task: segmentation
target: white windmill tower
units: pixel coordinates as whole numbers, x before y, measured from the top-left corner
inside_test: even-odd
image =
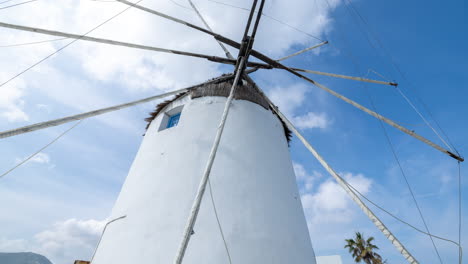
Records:
[[[12,136],[91,117],[173,95],[175,98],[159,105],[150,118],[147,132],[101,238],[91,262],[96,264],[121,263],[190,263],[314,263],[315,259],[300,201],[288,149],[289,132],[294,133],[320,163],[360,207],[376,226],[391,242],[409,263],[419,263],[361,199],[357,190],[339,176],[248,76],[250,72],[260,69],[280,68],[287,71],[367,113],[459,161],[464,161],[460,156],[399,125],[395,122],[353,101],[299,73],[304,72],[348,79],[397,86],[392,83],[288,67],[251,48],[265,1],[261,1],[251,35],[249,36],[251,22],[256,10],[257,0],[253,3],[243,40],[239,43],[211,31],[206,23],[208,30],[125,0],[116,0],[125,4],[185,25],[214,37],[226,52],[228,59],[205,55],[86,36],[96,28],[83,35],[79,35],[0,22],[0,26],[14,29],[76,39],[11,79],[15,78],[76,41],[81,40],[202,58],[217,62],[236,65],[234,74],[223,76],[196,86],[128,103],[6,131],[0,133],[0,138]],[[239,49],[239,56],[235,60],[222,43]],[[327,43],[325,42],[283,58],[288,58]],[[248,62],[249,54],[266,64]],[[62,134],[43,149],[57,140]]]
[[[260,18],[258,14],[251,36],[247,36],[256,5],[255,0],[237,60],[235,76],[220,77],[178,95],[174,99],[160,103],[150,117],[145,137],[113,210],[111,219],[123,219],[109,225],[91,262],[96,263],[151,263],[169,263],[174,260],[174,252],[178,252],[174,263],[213,263],[231,263],[234,257],[236,263],[316,263],[296,183],[288,148],[290,132],[286,126],[270,108],[268,101],[253,83],[242,77]],[[191,212],[187,226],[186,224],[187,212]],[[261,15],[264,0],[258,9]],[[203,195],[206,186],[210,195]]]
[[[314,256],[289,154],[287,135],[283,123],[269,108],[268,104],[251,84],[245,83],[237,87],[235,98],[232,104],[210,177],[210,183],[202,201],[196,224],[183,263],[204,263],[208,264],[227,263],[230,257],[236,263],[315,263]],[[171,263],[180,243],[187,217],[201,179],[232,83],[232,79],[203,85],[159,105],[149,126],[112,213],[110,219],[124,218],[108,225],[92,263]]]

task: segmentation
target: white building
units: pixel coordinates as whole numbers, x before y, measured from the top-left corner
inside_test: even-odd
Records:
[[[126,217],[109,224],[103,236],[92,263],[96,264],[163,263],[172,263],[176,254],[196,191],[201,179],[231,85],[229,80],[221,83],[205,85],[178,96],[173,100],[162,103],[148,120],[150,123],[143,141],[109,219],[113,219],[126,215]],[[210,177],[213,199],[231,258],[233,263],[254,264],[262,263],[275,264],[315,264],[315,259],[296,183],[288,146],[288,131],[254,87],[244,83],[238,87],[226,125]],[[186,264],[212,264],[229,263],[211,198],[210,187],[204,196],[196,224],[184,260]]]

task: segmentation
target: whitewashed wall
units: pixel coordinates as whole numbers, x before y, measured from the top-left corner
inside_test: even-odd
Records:
[[[256,104],[238,99],[232,106],[211,175],[211,181],[216,205],[230,251],[233,263],[252,264],[266,263],[271,264],[315,264],[315,258],[300,200],[287,144],[282,125],[273,114]],[[226,98],[222,97],[205,97],[192,100],[188,96],[171,103],[164,112],[184,104],[178,126],[159,131],[162,113],[155,119],[148,130],[111,215],[110,220],[127,214],[127,217],[109,225],[94,259],[94,264],[127,264],[131,263],[146,264],[165,264],[173,262],[191,206],[211,148]],[[229,263],[215,218],[209,190],[207,188],[184,262],[188,264],[212,264]]]

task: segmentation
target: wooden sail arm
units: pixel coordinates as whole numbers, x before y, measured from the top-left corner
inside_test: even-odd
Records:
[[[192,28],[202,32],[210,35],[214,37],[225,51],[228,50],[220,43],[224,43],[232,47],[239,49],[241,45],[240,43],[233,40],[225,37],[212,31],[198,11],[192,4],[192,6],[202,20],[202,21],[208,29],[200,27],[188,22],[165,14],[152,9],[141,6],[130,2],[126,0],[115,0],[141,10],[161,17]],[[359,77],[355,77],[335,74],[331,74],[315,71],[309,71],[312,73],[325,75],[340,78],[383,84],[391,85],[396,86],[396,83],[385,82],[367,79]],[[284,60],[293,56],[295,56],[312,49],[317,48],[324,45],[328,43],[327,41],[319,44],[279,59],[278,61]],[[271,64],[269,65],[271,66],[258,64],[256,67],[259,68],[264,68],[268,69],[272,66],[275,68],[282,68]],[[260,54],[254,50],[253,51],[252,56],[259,58],[254,54]],[[305,72],[309,70],[297,69],[296,70]],[[226,57],[232,57],[228,53],[226,53]]]
[[[282,64],[270,58],[255,50],[251,50],[251,55],[265,62],[273,67],[284,69],[301,78],[309,82],[339,98],[377,118],[402,131],[414,137],[440,151],[460,161],[464,161],[463,158],[445,149],[425,138],[399,125],[393,121],[382,116],[367,108],[337,93],[326,87]],[[0,27],[14,28],[16,29],[39,33],[65,37],[76,38],[84,40],[92,41],[135,48],[171,53],[180,55],[184,55],[208,59],[219,62],[225,62],[234,63],[227,59],[214,56],[209,56],[200,54],[184,52],[179,51],[146,46],[128,43],[102,39],[91,37],[48,30],[14,25],[0,22]],[[217,40],[236,48],[240,48],[240,43],[226,38],[212,32],[208,31],[210,35],[214,35]],[[267,67],[260,64],[256,64],[256,67]],[[251,63],[247,63],[247,66],[251,66]],[[205,32],[208,30],[201,29]],[[126,0],[117,0],[122,1]]]
[[[120,46],[144,50],[154,51],[158,52],[167,53],[185,56],[201,58],[211,61],[219,63],[234,65],[236,64],[236,60],[232,59],[196,53],[163,48],[132,43],[118,41],[75,34],[39,28],[6,23],[0,21],[0,27],[42,34],[82,40],[106,44],[111,45]],[[248,62],[246,66],[260,68],[271,67],[265,64],[260,64],[253,62]]]
[[[251,55],[271,65],[276,68],[280,68],[285,70],[313,84],[323,90],[346,102],[363,111],[374,117],[383,121],[388,124],[413,137],[432,147],[453,158],[461,162],[465,161],[463,158],[419,135],[413,131],[406,128],[398,124],[394,121],[383,116],[371,110],[348,98],[315,81],[280,63],[275,60],[268,57],[257,51],[251,50]]]
[[[79,114],[56,119],[38,123],[10,130],[0,132],[0,139],[18,135],[52,127],[79,120],[81,120],[126,108],[137,105],[164,98],[169,96],[174,95],[188,91],[199,86],[226,80],[234,78],[234,74],[230,74],[225,76],[219,77],[204,83],[181,89],[158,95],[153,96],[138,100],[105,108],[103,108]],[[254,71],[252,69],[244,71],[247,73]]]
[[[396,87],[399,85],[397,83],[384,81],[377,80],[359,77],[330,73],[324,72],[299,68],[289,67],[289,69],[290,69],[297,72],[303,72],[332,77],[345,79],[364,82],[380,84],[393,86]],[[267,69],[276,69],[281,68],[281,67],[269,65],[264,63],[255,63],[257,64],[256,68]]]
[[[266,0],[261,0],[261,1],[257,16],[250,36],[249,35],[251,24],[258,0],[254,0],[245,29],[241,47],[239,50],[236,67],[234,72],[235,77],[231,87],[230,92],[225,104],[220,123],[217,128],[215,139],[212,145],[206,166],[202,177],[193,203],[190,212],[190,214],[183,232],[183,237],[178,249],[177,254],[174,260],[173,264],[181,264],[185,255],[188,244],[193,233],[193,228],[196,222],[201,203],[204,195],[220,142],[232,102],[234,99],[236,88],[241,79],[244,74],[245,64],[248,60],[250,54],[261,17],[262,11]]]
[[[206,59],[210,61],[225,64],[234,65],[238,62],[234,59],[226,58],[215,56],[196,53],[163,48],[132,43],[118,41],[100,38],[86,36],[57,31],[19,25],[0,22],[0,27],[42,34],[62,37],[82,40],[87,41],[132,48],[173,54],[185,56],[201,58]],[[263,68],[272,68],[268,65],[263,63],[250,62],[245,63],[248,67]]]
[[[257,51],[252,49],[251,51],[251,55],[267,63],[276,68],[281,68],[311,83],[358,108],[379,119],[404,132],[412,136],[459,161],[464,161],[463,158],[447,150],[417,134],[397,124],[393,121],[382,116],[339,94],[290,68],[268,57]],[[129,2],[125,0],[116,0],[118,1],[157,15],[188,26],[210,35],[214,36],[214,38],[226,44],[238,49],[240,48],[241,44],[235,41],[192,24],[184,21],[141,6]],[[75,35],[77,37],[84,39],[90,39],[91,37]],[[0,23],[0,26],[6,25],[10,25],[12,24]],[[175,53],[173,51],[168,53]]]
[[[79,114],[56,119],[30,125],[10,130],[0,132],[0,139],[18,135],[35,131],[55,126],[57,126],[74,121],[81,120],[96,116],[137,105],[159,99],[169,96],[188,91],[188,88],[178,90],[158,95],[127,103],[105,108],[100,109]]]
[[[312,154],[319,162],[322,166],[337,182],[346,192],[350,197],[361,209],[374,224],[390,241],[395,247],[404,257],[410,264],[417,264],[418,262],[404,246],[392,233],[377,216],[372,211],[347,184],[324,159],[315,149],[294,126],[279,110],[263,92],[261,91],[265,98],[268,102],[270,106],[273,110],[293,133],[295,134],[304,145]]]
[[[328,41],[324,41],[324,42],[318,44],[302,50],[297,52],[281,58],[276,61],[282,61],[290,58],[301,54],[316,48],[318,48],[329,43]]]
[[[296,68],[289,68],[295,71],[310,73],[314,74],[327,76],[339,78],[352,80],[365,82],[372,83],[387,85],[394,86],[398,86],[398,84],[393,82],[382,81],[364,78],[360,77],[350,76],[338,74],[324,72],[311,70]]]
[[[146,12],[168,19],[177,23],[185,25],[200,31],[207,34],[212,35],[216,39],[226,53],[227,50],[221,43],[224,43],[238,49],[240,48],[240,43],[213,32],[196,8],[191,2],[191,4],[195,11],[207,28],[207,29],[202,28],[185,21],[165,14],[152,9],[141,6],[130,2],[126,0],[115,0]],[[373,80],[357,77],[347,76],[343,75],[333,74],[324,73],[316,71],[310,71],[311,73],[318,74],[347,79],[377,83],[382,84],[395,85],[397,84],[392,83]],[[328,43],[328,40],[319,44],[295,53],[285,57],[279,59],[278,62],[300,54],[307,51],[324,45]],[[255,66],[258,68],[271,68],[273,66],[259,64]],[[232,58],[232,55],[225,53],[228,58]],[[296,70],[305,72],[309,70],[296,69]],[[256,57],[254,53],[252,55]],[[251,66],[249,63],[247,66]]]
[[[132,43],[118,41],[100,38],[92,37],[45,29],[12,24],[0,22],[0,27],[43,34],[62,37],[107,44],[132,48],[173,54],[194,57],[207,59],[207,60],[219,63],[234,65],[236,64],[236,60],[231,58],[224,58],[216,56],[207,55],[170,49],[155,47]],[[342,78],[387,84],[385,82],[370,80],[358,77],[353,77],[341,75],[324,73],[294,68],[294,70],[299,71],[308,72]],[[270,65],[266,64],[251,62],[246,62],[247,66],[251,67],[269,69],[273,68]],[[220,41],[221,47],[225,48]],[[230,53],[226,53],[227,57]]]
[[[188,0],[188,1],[192,8],[196,13],[205,26],[209,31],[213,32],[212,28],[209,25],[193,2],[192,0]],[[225,52],[225,56],[230,59],[234,59],[234,57],[229,51],[223,43],[218,40],[216,40],[218,44],[223,50]]]

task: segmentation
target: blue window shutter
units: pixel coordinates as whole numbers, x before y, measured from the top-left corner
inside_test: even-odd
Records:
[[[177,113],[177,114],[170,116],[168,121],[167,128],[171,128],[172,127],[177,126],[178,123],[181,115],[181,113]]]

